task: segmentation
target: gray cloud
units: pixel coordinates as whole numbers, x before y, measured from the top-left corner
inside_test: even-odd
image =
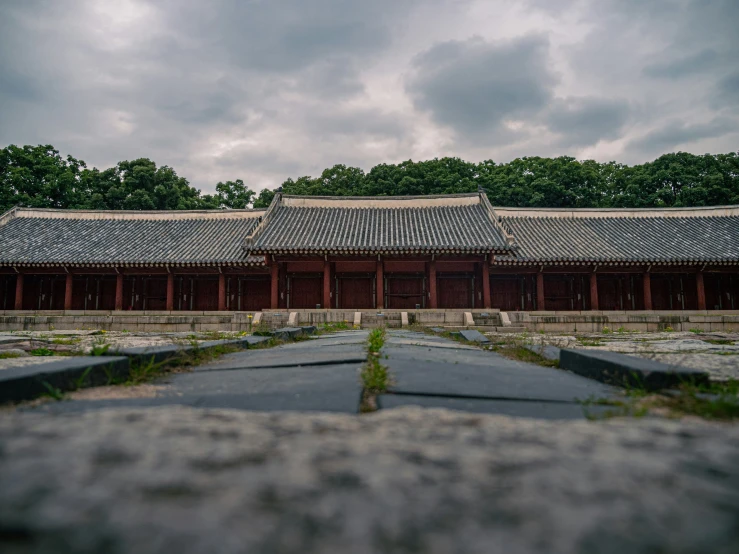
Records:
[[[665,125],[642,136],[630,142],[627,147],[628,150],[652,154],[673,151],[676,147],[700,140],[721,137],[737,131],[737,121],[732,119],[717,118],[706,123],[686,124],[678,120],[672,120]]]
[[[644,72],[647,76],[659,78],[676,79],[692,75],[709,71],[714,68],[720,57],[715,50],[709,48],[696,53],[673,60],[656,62],[645,67]]]
[[[509,0],[382,0],[367,3],[342,0],[213,0],[119,0],[115,4],[93,0],[0,0],[0,145],[49,143],[100,168],[142,155],[171,166],[197,186],[210,191],[219,180],[242,178],[253,187],[276,186],[288,176],[314,174],[335,163],[356,164],[366,169],[377,163],[454,154],[470,159],[566,154],[639,163],[672,148],[736,150],[736,136],[729,127],[739,118],[738,32],[739,4],[736,0],[529,0],[525,10]]]
[[[603,139],[613,139],[618,138],[630,115],[630,108],[627,101],[590,97],[570,98],[554,102],[545,118],[550,130],[562,137],[560,144],[567,146],[584,146],[594,144]]]
[[[407,83],[407,88],[417,108],[429,112],[436,122],[450,127],[461,135],[493,136],[506,118],[518,118],[544,108],[552,97],[552,90],[556,81],[547,64],[547,40],[537,35],[510,41],[489,43],[479,38],[462,41],[452,41],[438,44],[417,56],[413,62],[413,71]]]

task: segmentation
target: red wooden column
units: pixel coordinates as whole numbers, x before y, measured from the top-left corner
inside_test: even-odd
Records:
[[[380,310],[384,308],[384,263],[382,259],[378,258],[376,265],[376,307]]]
[[[16,282],[15,301],[14,310],[22,310],[23,294],[24,276],[21,272],[16,275]]]
[[[590,274],[590,298],[591,310],[599,310],[599,301],[597,279],[597,274],[594,272]]]
[[[66,275],[65,287],[64,310],[71,310],[72,308],[73,281],[73,276],[69,271]]]
[[[174,311],[174,273],[168,273],[167,277],[166,300],[166,311]]]
[[[643,276],[643,286],[644,308],[646,310],[653,310],[652,304],[651,283],[651,274],[647,272]]]
[[[537,291],[537,310],[541,311],[545,310],[544,284],[544,275],[541,271],[537,273],[536,281]]]
[[[118,273],[116,277],[115,303],[115,310],[120,312],[123,308],[123,287],[124,277],[122,273]]]
[[[270,309],[278,309],[279,305],[279,270],[277,262],[272,261],[270,268],[271,276],[271,294]]]
[[[218,311],[226,311],[226,289],[225,276],[223,273],[219,273],[218,286]]]
[[[331,279],[330,262],[327,260],[325,260],[323,270],[323,299],[322,308],[327,309],[331,309]]]
[[[706,310],[706,301],[704,281],[704,275],[701,271],[696,274],[697,294],[697,301],[699,310]]]
[[[429,263],[429,303],[428,308],[433,309],[438,308],[437,291],[437,284],[436,263],[433,259]]]
[[[491,293],[490,278],[489,265],[487,260],[484,260],[482,268],[482,276],[483,284],[482,282],[483,300],[483,307],[487,309],[491,308]]]

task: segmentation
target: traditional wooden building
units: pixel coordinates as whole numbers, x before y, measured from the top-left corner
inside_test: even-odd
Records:
[[[626,210],[614,209],[521,209],[492,207],[484,194],[407,197],[302,197],[277,194],[268,210],[120,212],[15,208],[0,217],[0,307],[4,310],[259,311],[269,309],[453,309],[498,308],[505,311],[672,310],[739,310],[739,207]]]

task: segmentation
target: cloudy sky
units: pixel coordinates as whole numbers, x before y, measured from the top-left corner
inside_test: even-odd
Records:
[[[697,153],[739,150],[739,0],[115,0],[0,0],[0,145],[48,143],[97,167],[108,167],[121,160],[148,157],[172,167],[202,190],[212,190],[218,180],[242,178],[254,189],[278,186],[285,178],[316,174],[336,162],[368,169],[378,163],[456,155],[471,161],[490,159],[501,162],[528,155],[560,155],[638,163],[677,149]]]

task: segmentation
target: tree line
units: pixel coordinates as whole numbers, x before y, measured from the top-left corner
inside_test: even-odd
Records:
[[[323,171],[319,177],[288,178],[280,187],[285,194],[338,196],[423,195],[465,193],[483,189],[494,206],[546,207],[677,207],[739,204],[739,153],[696,155],[681,152],[662,155],[652,162],[630,166],[613,162],[580,161],[566,156],[554,158],[526,157],[500,164],[489,160],[474,164],[454,157],[415,162],[410,160],[396,164],[379,164],[367,172],[359,168],[336,165]],[[51,145],[21,146],[10,145],[0,151],[0,213],[16,205],[36,207],[122,210],[160,210],[262,208],[268,206],[274,195],[273,190],[263,189],[257,194],[240,179],[216,183],[214,194],[203,194],[168,166],[159,166],[148,158],[121,162],[109,169],[88,168],[84,162],[71,156],[63,157]]]

